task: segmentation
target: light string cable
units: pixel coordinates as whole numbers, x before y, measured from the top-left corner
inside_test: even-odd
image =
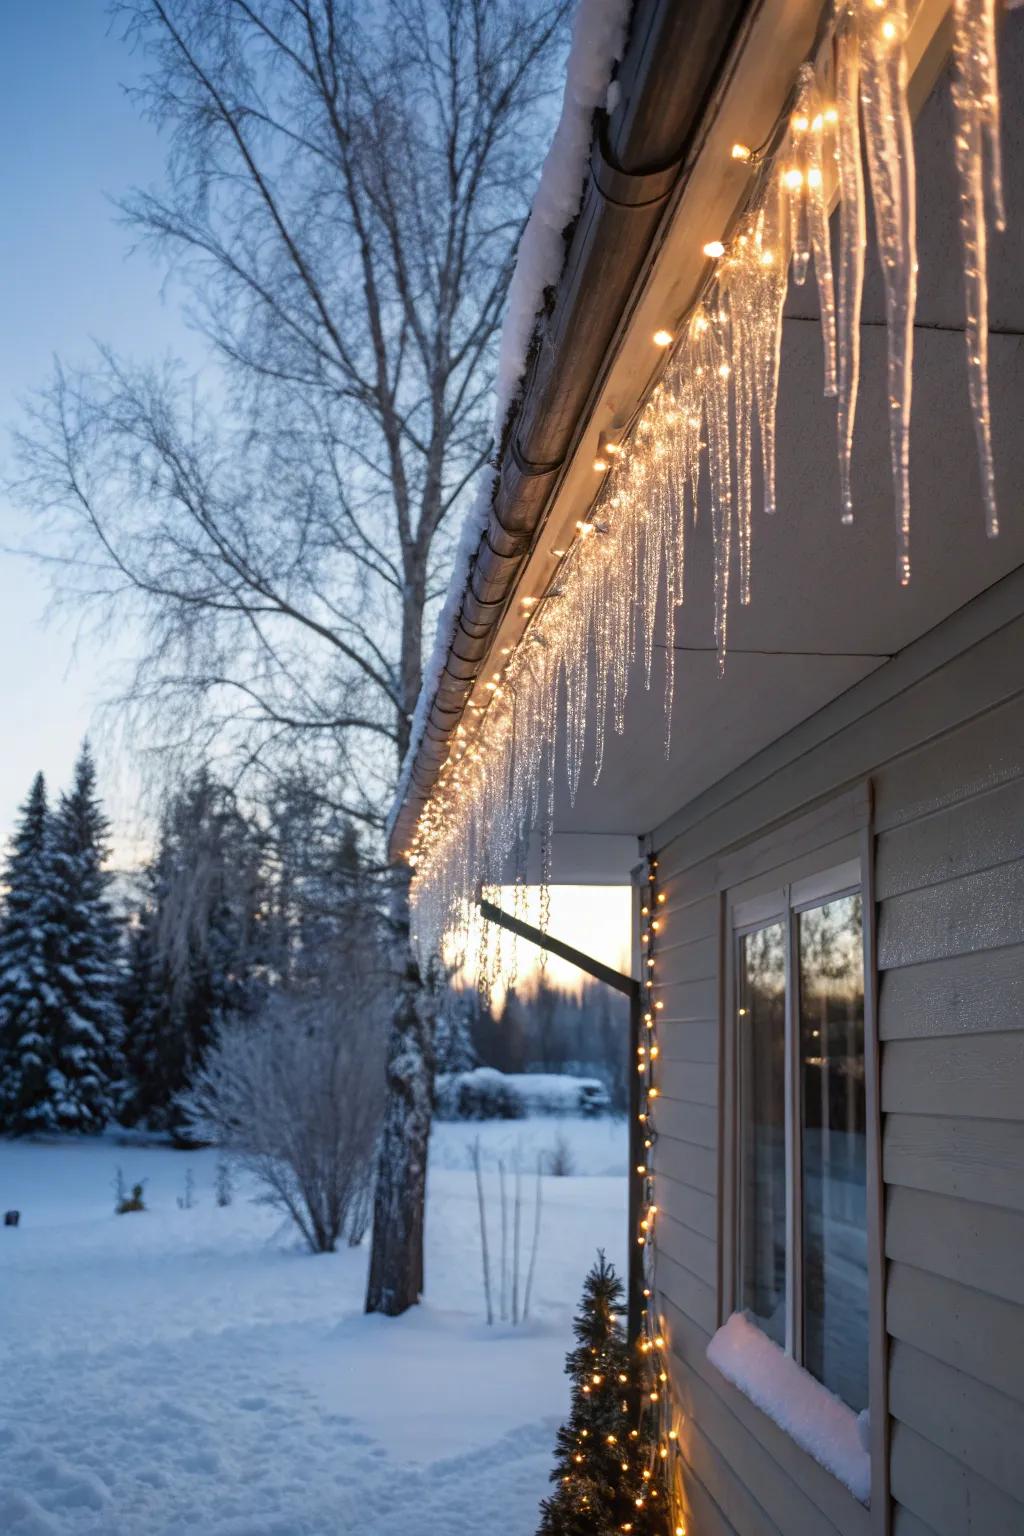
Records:
[[[867,197],[872,200],[885,295],[888,345],[886,380],[899,580],[909,582],[909,433],[916,268],[913,147],[907,101],[907,0],[839,0],[831,9],[821,57],[803,64],[767,146],[738,155],[753,167],[748,199],[726,241],[707,241],[708,271],[697,301],[668,339],[665,367],[616,450],[602,465],[598,497],[558,564],[555,589],[518,597],[526,633],[488,683],[489,703],[472,703],[409,849],[420,941],[436,945],[450,924],[465,920],[467,895],[505,863],[517,841],[535,831],[549,866],[558,755],[564,762],[569,801],[574,802],[588,753],[595,783],[602,768],[607,726],[624,733],[626,696],[636,660],[650,688],[655,649],[665,652],[665,746],[670,747],[677,613],[686,596],[687,556],[703,485],[711,518],[715,645],[724,668],[731,603],[752,600],[755,450],[759,450],[762,512],[776,513],[775,430],[784,306],[790,280],[803,284],[813,263],[821,316],[824,392],[835,397],[841,521],[856,514],[850,470],[860,371],[860,309],[864,272]],[[954,0],[954,102],[968,316],[967,339],[972,408],[983,465],[990,445],[987,374],[986,212],[1002,220],[994,0]],[[833,271],[828,220],[835,200],[840,208],[838,260]],[[512,733],[507,686],[517,684],[517,729]],[[999,524],[986,490],[986,529],[994,534]],[[821,83],[834,75],[834,95]],[[655,646],[657,614],[664,624]]]

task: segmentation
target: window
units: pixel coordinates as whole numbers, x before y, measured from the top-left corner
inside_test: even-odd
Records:
[[[736,1308],[857,1414],[869,1405],[868,1265],[863,913],[858,864],[854,863],[733,907],[736,1106]]]

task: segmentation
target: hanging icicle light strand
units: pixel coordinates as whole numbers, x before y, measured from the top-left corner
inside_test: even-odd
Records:
[[[838,0],[825,46],[834,56],[835,98],[824,93],[815,63],[801,67],[783,119],[763,150],[752,151],[750,197],[732,235],[706,243],[711,271],[690,316],[653,337],[668,355],[662,377],[613,455],[601,442],[599,499],[559,561],[557,588],[519,599],[527,627],[484,704],[476,698],[456,771],[442,775],[420,818],[410,856],[418,939],[431,952],[448,929],[465,925],[473,892],[504,870],[523,880],[530,835],[540,840],[543,886],[549,880],[559,737],[571,802],[578,792],[590,740],[594,783],[601,772],[607,726],[624,733],[627,681],[641,657],[646,687],[651,685],[657,618],[666,623],[665,752],[673,707],[676,613],[686,596],[688,531],[698,514],[698,490],[705,483],[712,527],[715,644],[724,669],[731,601],[752,601],[754,442],[759,442],[763,510],[776,513],[775,435],[784,306],[790,273],[799,285],[814,266],[821,318],[824,392],[836,397],[841,521],[854,518],[851,459],[860,369],[859,331],[865,260],[866,199],[870,194],[885,296],[888,344],[887,393],[899,580],[910,580],[909,426],[917,262],[913,147],[907,98],[906,0]],[[960,223],[965,263],[968,375],[981,467],[987,532],[997,533],[987,373],[986,210],[1003,227],[994,0],[954,0],[954,99]],[[839,270],[833,272],[828,212],[839,199]]]

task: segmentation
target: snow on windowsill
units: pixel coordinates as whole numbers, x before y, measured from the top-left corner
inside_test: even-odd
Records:
[[[709,1342],[706,1353],[711,1364],[829,1472],[842,1482],[861,1503],[867,1504],[870,1496],[870,1458],[866,1448],[868,1414],[858,1415],[793,1360],[743,1314],[733,1313]]]

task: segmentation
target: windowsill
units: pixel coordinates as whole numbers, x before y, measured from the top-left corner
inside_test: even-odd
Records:
[[[733,1313],[708,1343],[706,1354],[711,1364],[865,1505],[869,1502],[871,1483],[870,1457],[862,1440],[862,1430],[866,1438],[867,1414],[859,1416],[792,1359],[743,1314]]]

